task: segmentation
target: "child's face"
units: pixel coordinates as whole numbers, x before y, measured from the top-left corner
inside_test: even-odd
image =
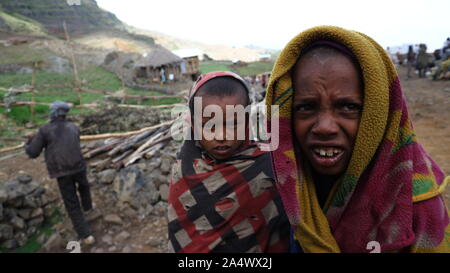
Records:
[[[234,116],[234,120],[227,122],[226,113],[226,106],[246,106],[246,98],[241,95],[238,94],[224,97],[212,96],[202,96],[202,107],[203,112],[208,105],[216,105],[222,109],[222,113],[223,123],[215,128],[204,130],[205,125],[215,117],[215,113],[213,113],[211,117],[202,117],[201,122],[196,121],[201,125],[201,132],[198,134],[202,136],[199,143],[208,154],[216,159],[222,160],[233,156],[239,149],[245,140],[238,140],[238,130],[247,130],[247,119],[245,119],[245,124],[240,123],[236,113]]]

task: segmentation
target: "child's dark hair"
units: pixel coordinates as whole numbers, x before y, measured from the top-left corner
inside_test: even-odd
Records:
[[[210,80],[203,84],[194,96],[194,97],[207,96],[213,96],[222,97],[238,95],[245,97],[245,102],[244,106],[250,105],[249,91],[248,87],[244,83],[239,80],[232,77],[218,77]],[[192,98],[189,103],[189,108],[192,114],[194,111],[194,98]]]

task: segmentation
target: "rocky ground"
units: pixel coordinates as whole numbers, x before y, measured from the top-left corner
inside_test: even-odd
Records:
[[[99,215],[90,222],[97,242],[93,247],[82,248],[82,252],[148,252],[155,253],[167,251],[167,229],[166,206],[169,172],[180,144],[173,141],[168,143],[151,158],[146,160],[142,160],[124,169],[118,170],[90,170],[89,177],[92,186],[93,198]],[[450,83],[446,81],[432,81],[428,79],[420,79],[416,77],[407,81],[405,68],[399,67],[399,73],[403,89],[407,99],[411,116],[413,120],[416,133],[420,142],[447,174],[450,174],[450,99]],[[43,157],[33,160],[27,159],[24,153],[0,162],[0,181],[8,181],[16,178],[21,170],[43,185],[49,198],[59,199],[59,193],[55,181],[48,178]],[[64,221],[56,225],[57,232],[48,238],[43,238],[46,246],[40,252],[69,252],[65,248],[68,241],[77,239],[69,221],[65,215]],[[450,186],[446,192],[447,203],[450,208]],[[64,212],[61,201],[57,201],[60,211]]]

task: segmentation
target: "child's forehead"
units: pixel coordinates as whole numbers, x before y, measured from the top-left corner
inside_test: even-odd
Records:
[[[227,105],[241,105],[246,106],[247,98],[246,100],[245,94],[240,93],[236,93],[234,94],[219,95],[199,94],[194,96],[194,99],[201,99],[203,108],[204,107],[210,105],[220,105],[218,106]]]

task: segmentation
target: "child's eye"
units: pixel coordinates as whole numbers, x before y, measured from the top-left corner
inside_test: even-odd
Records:
[[[342,110],[347,111],[355,112],[359,112],[362,108],[361,105],[352,103],[346,103],[341,106]]]
[[[304,112],[314,110],[314,106],[311,104],[304,103],[306,104],[301,104],[294,106],[294,112],[299,112],[297,111]]]

